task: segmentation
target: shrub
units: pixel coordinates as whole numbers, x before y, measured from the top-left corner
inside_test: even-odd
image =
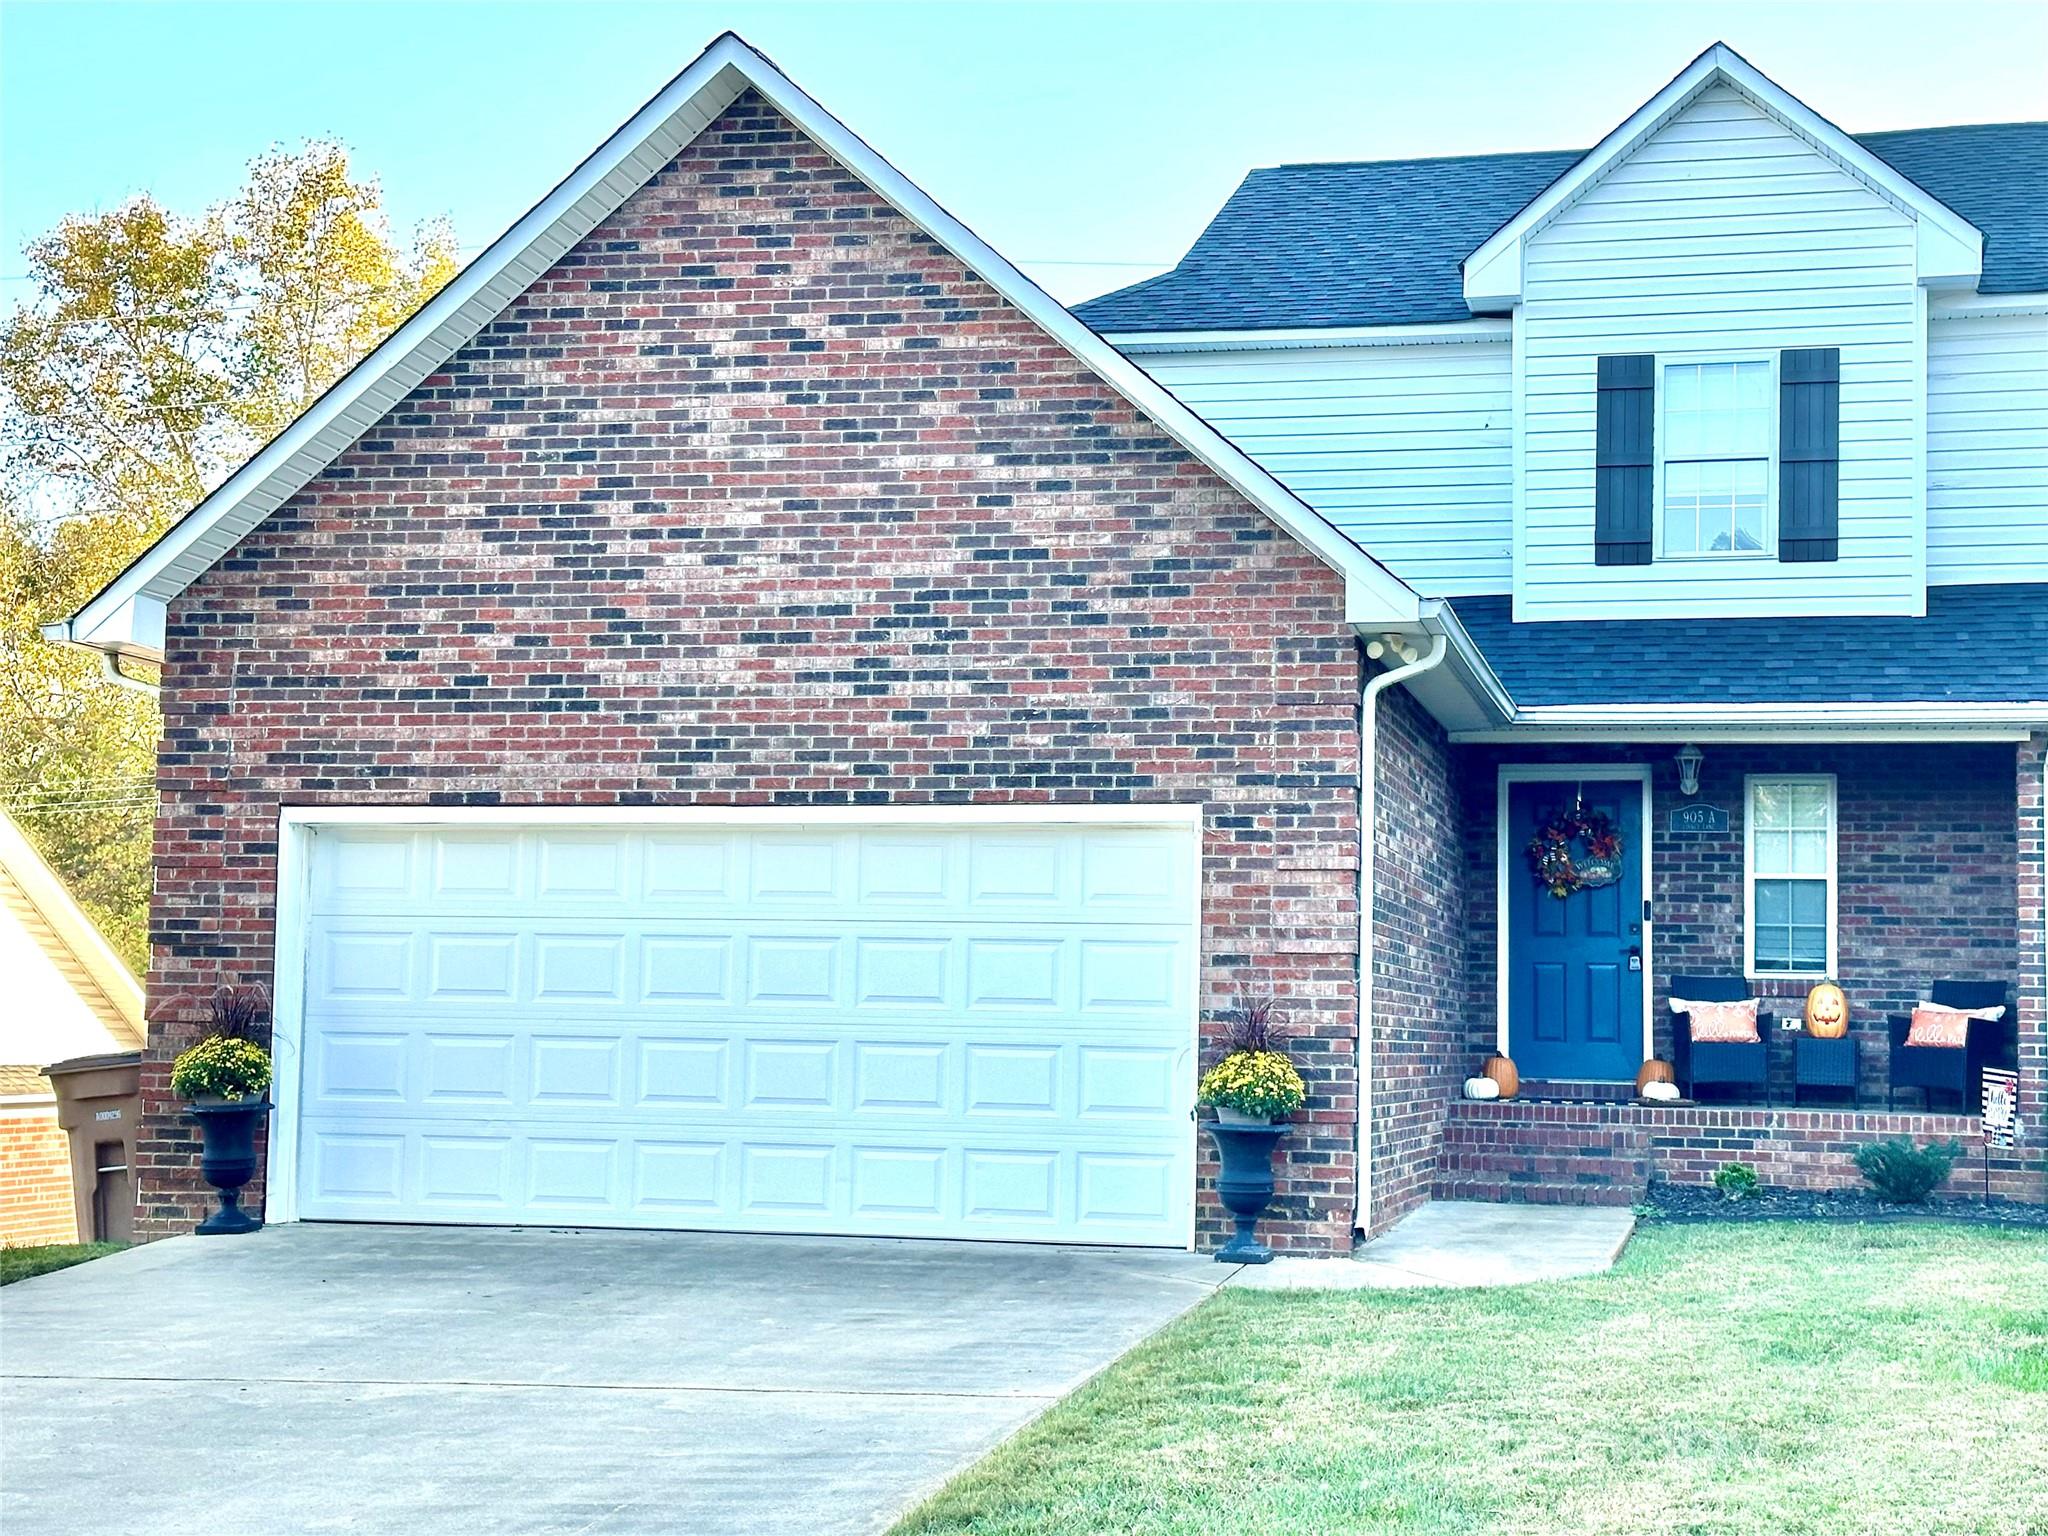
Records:
[[[1269,1050],[1232,1052],[1201,1078],[1198,1097],[1202,1104],[1231,1108],[1255,1117],[1274,1118],[1293,1113],[1305,1102],[1306,1088],[1298,1072],[1285,1055]]]
[[[1891,1203],[1920,1204],[1947,1178],[1964,1151],[1960,1142],[1933,1143],[1918,1149],[1908,1140],[1896,1138],[1862,1147],[1855,1153],[1855,1164],[1881,1200]]]
[[[1713,1182],[1716,1189],[1726,1198],[1732,1200],[1747,1199],[1759,1193],[1761,1186],[1759,1175],[1751,1166],[1738,1162],[1728,1162],[1715,1171]]]
[[[174,1063],[171,1075],[172,1092],[186,1100],[261,1098],[271,1083],[271,1064],[268,1052],[252,1041],[215,1034],[181,1054]]]

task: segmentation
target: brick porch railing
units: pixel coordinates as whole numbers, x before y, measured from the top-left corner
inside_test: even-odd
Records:
[[[1627,1204],[1639,1199],[1651,1181],[1705,1186],[1727,1162],[1741,1162],[1755,1168],[1765,1185],[1806,1190],[1865,1187],[1852,1158],[1859,1147],[1902,1136],[1918,1144],[1954,1138],[1967,1150],[1943,1194],[1976,1199],[1985,1189],[1982,1138],[1976,1116],[1816,1108],[1714,1107],[1649,1107],[1633,1103],[1459,1102],[1450,1108],[1433,1189],[1437,1197],[1581,1204]],[[2038,1202],[2048,1199],[2038,1153],[1992,1156],[1988,1190],[1994,1198]]]

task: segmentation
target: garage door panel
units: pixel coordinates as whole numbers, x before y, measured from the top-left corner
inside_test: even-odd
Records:
[[[422,914],[373,920],[349,915],[322,919],[308,976],[308,1012],[360,1012],[364,1006],[524,1004],[539,1012],[618,1007],[802,1015],[831,1012],[848,1017],[948,1011],[998,1018],[1008,1014],[1121,1013],[1182,1026],[1191,1001],[1187,932],[1158,924],[1127,924],[1111,929],[1039,925],[1027,938],[989,924],[872,924],[856,935],[821,931],[817,925],[732,923],[726,932],[675,931],[656,923],[601,920],[573,927],[551,916],[544,931]],[[394,920],[420,924],[411,934],[393,929]]]
[[[1175,1154],[1134,1148],[1121,1152],[1090,1144],[963,1147],[907,1136],[836,1141],[744,1133],[713,1138],[499,1131],[482,1125],[411,1137],[355,1129],[309,1133],[303,1214],[311,1218],[443,1222],[547,1222],[651,1228],[686,1226],[791,1232],[826,1231],[868,1235],[947,1235],[1029,1240],[1076,1239],[1178,1245],[1186,1240],[1182,1185],[1189,1167]]]
[[[1184,1244],[1191,1196],[1195,838],[1153,829],[889,829],[809,831],[424,831],[318,837],[312,866],[300,1121],[300,1214],[316,1218],[591,1224]]]
[[[1038,831],[1008,828],[967,833],[929,833],[871,830],[816,833],[716,832],[369,832],[329,835],[311,883],[311,910],[316,916],[408,910],[445,916],[527,913],[537,905],[573,913],[689,917],[842,915],[850,902],[906,918],[948,917],[1008,920],[1048,915],[1075,922],[1190,921],[1197,909],[1193,840],[1171,830]]]

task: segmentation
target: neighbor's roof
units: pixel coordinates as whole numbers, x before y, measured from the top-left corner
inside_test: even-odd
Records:
[[[1107,333],[1434,323],[1472,318],[1463,296],[1461,263],[1581,157],[1584,151],[1550,151],[1416,160],[1289,165],[1252,171],[1173,271],[1075,306],[1076,315]],[[1985,239],[1981,293],[2048,292],[2048,123],[2005,123],[1884,132],[1857,136],[1859,143],[1981,230]]]
[[[8,1006],[0,1009],[0,1064],[41,1066],[81,1054],[141,1048],[145,1038],[143,989],[15,824],[0,813],[0,921],[9,931],[0,936],[1,985],[8,988]]]
[[[1567,705],[1901,703],[2032,703],[2048,698],[2048,584],[1930,586],[1924,618],[1867,616],[1513,622],[1509,596],[1457,597],[1451,606],[1519,710]]]

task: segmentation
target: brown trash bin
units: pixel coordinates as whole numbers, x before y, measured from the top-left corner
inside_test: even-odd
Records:
[[[137,1138],[141,1113],[139,1078],[141,1051],[77,1057],[43,1068],[56,1096],[58,1121],[68,1138],[75,1208],[80,1241],[133,1241],[137,1202],[135,1176]]]

